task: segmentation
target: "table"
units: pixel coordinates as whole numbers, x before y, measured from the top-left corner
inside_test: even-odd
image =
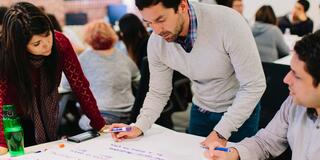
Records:
[[[0,159],[9,160],[58,160],[56,159],[63,160],[116,160],[177,160],[181,159],[186,160],[195,160],[204,159],[203,154],[204,149],[200,146],[200,142],[204,140],[204,137],[196,136],[178,132],[157,125],[153,125],[151,129],[146,132],[144,136],[139,137],[135,139],[125,140],[122,142],[114,142],[109,134],[105,133],[99,137],[80,143],[69,142],[65,140],[61,140],[25,148],[26,154],[22,156],[11,158],[7,155],[0,157]],[[63,144],[66,146],[59,149],[59,144]],[[37,151],[43,151],[39,153],[33,153]]]
[[[290,62],[292,58],[293,53],[292,55],[292,53],[282,58],[275,61],[274,62],[274,63],[286,65],[290,65]]]
[[[295,43],[301,39],[302,38],[296,35],[285,34],[283,35],[285,43],[287,44],[291,52],[292,50],[293,52],[294,48]]]

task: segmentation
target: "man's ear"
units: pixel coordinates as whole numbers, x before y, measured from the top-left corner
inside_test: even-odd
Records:
[[[188,11],[189,8],[187,7],[189,7],[188,4],[187,0],[181,0],[181,2],[179,6],[179,10],[180,8],[182,12],[184,12]]]

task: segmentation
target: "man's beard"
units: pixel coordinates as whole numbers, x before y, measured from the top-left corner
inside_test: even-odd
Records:
[[[159,34],[159,35],[168,42],[173,42],[177,39],[178,35],[178,33],[175,34],[169,31],[164,31]]]
[[[177,39],[179,35],[182,31],[184,23],[182,15],[180,15],[179,20],[180,23],[176,26],[173,32],[168,31],[164,31],[159,34],[160,36],[168,42],[173,42]]]

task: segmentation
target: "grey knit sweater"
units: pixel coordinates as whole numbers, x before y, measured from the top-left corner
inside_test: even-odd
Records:
[[[159,36],[153,33],[150,38],[148,44],[148,56],[150,72],[150,88],[148,92],[142,109],[135,125],[144,132],[149,128],[159,116],[169,97],[172,89],[172,78],[173,70],[176,70],[188,77],[192,82],[192,88],[194,92],[193,102],[201,108],[214,112],[226,112],[223,117],[214,129],[226,138],[230,137],[232,131],[236,131],[245,121],[251,114],[263,93],[266,87],[264,75],[257,48],[249,26],[239,14],[228,8],[216,5],[211,5],[199,3],[192,3],[195,10],[198,24],[197,33],[197,38],[191,52],[187,54],[179,44],[175,43],[168,43]]]

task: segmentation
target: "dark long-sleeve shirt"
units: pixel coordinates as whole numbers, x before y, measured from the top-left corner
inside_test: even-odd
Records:
[[[284,16],[279,18],[279,23],[278,25],[282,32],[283,33],[284,33],[286,28],[288,28],[290,29],[290,33],[296,35],[301,36],[305,35],[309,33],[312,33],[313,29],[313,21],[308,17],[306,21],[304,21],[294,24],[291,23],[288,17],[289,16]]]

